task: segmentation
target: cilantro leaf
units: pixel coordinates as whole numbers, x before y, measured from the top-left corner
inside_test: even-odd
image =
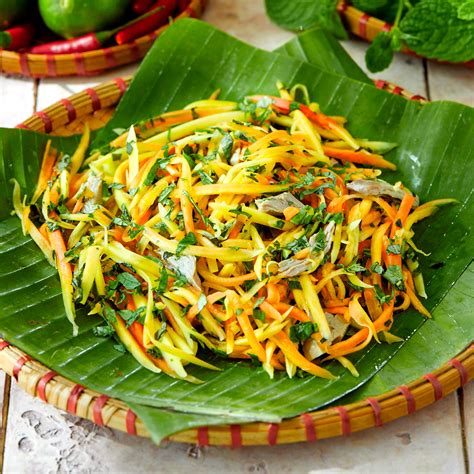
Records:
[[[318,327],[316,323],[310,322],[300,322],[302,323],[297,323],[290,328],[290,340],[294,342],[303,342],[307,340],[313,333],[317,331]]]
[[[187,247],[191,245],[196,245],[197,241],[195,234],[193,232],[189,232],[184,238],[180,240],[177,246],[176,253],[177,256],[180,256]]]
[[[107,325],[103,325],[105,326],[98,326],[93,328],[93,332],[94,336],[99,337],[108,337],[112,335],[115,331],[112,326]]]
[[[141,283],[132,275],[130,273],[124,272],[117,275],[117,281],[121,284],[128,290],[135,290],[140,287],[141,287]]]
[[[141,306],[135,310],[129,310],[127,309],[118,311],[119,315],[125,320],[127,328],[136,321],[139,320],[145,310],[145,306]]]
[[[402,271],[400,265],[389,265],[387,269],[383,274],[383,277],[389,281],[395,287],[400,290],[404,290],[405,288]]]
[[[393,291],[391,295],[386,295],[380,287],[381,286],[375,285],[374,287],[375,295],[378,301],[382,304],[384,304],[390,301],[394,297],[393,293]]]
[[[391,254],[399,255],[401,254],[401,250],[400,245],[396,244],[390,244],[389,246],[388,244],[386,251],[388,255]]]

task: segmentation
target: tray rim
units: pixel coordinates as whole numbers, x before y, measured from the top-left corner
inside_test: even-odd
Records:
[[[8,51],[0,49],[0,73],[4,74],[35,78],[79,76],[91,76],[100,74],[111,69],[138,61],[143,58],[159,35],[168,28],[171,23],[167,23],[156,30],[124,45],[116,45],[87,52],[70,54],[33,54],[25,52]],[[191,0],[188,7],[171,20],[174,21],[186,17],[199,18],[204,10],[207,0]]]

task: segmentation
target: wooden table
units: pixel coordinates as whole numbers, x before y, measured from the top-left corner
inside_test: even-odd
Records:
[[[210,447],[204,449],[166,442],[159,449],[149,441],[98,427],[89,422],[59,411],[26,394],[2,374],[0,381],[3,405],[0,445],[0,464],[4,473],[89,472],[190,472],[194,474],[211,472],[262,473],[304,472],[332,474],[343,472],[418,472],[469,473],[469,463],[474,470],[474,384],[421,411],[383,427],[355,434],[349,437],[324,440],[316,443],[234,450]],[[474,71],[459,67],[445,66],[398,54],[391,68],[376,76],[396,83],[410,91],[433,100],[453,100],[474,106]],[[28,80],[0,77],[0,126],[14,126],[33,113],[64,97],[110,78],[131,74],[137,66],[130,66],[99,77],[58,80]],[[291,34],[272,26],[264,15],[263,0],[211,0],[204,19],[232,34],[261,48],[272,49],[290,38]],[[359,64],[363,65],[364,43],[353,40],[343,44]]]

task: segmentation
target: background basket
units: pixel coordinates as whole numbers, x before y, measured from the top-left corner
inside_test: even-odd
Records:
[[[372,42],[379,33],[384,31],[387,32],[392,29],[393,25],[370,15],[350,5],[350,1],[341,0],[338,6],[338,9],[346,27],[351,33],[367,41]],[[416,56],[419,56],[404,45],[402,52]],[[470,61],[461,64],[466,67],[474,67],[474,61]]]
[[[253,423],[190,429],[170,436],[170,440],[207,445],[223,445],[237,447],[244,445],[271,445],[315,440],[344,435],[384,424],[411,413],[431,404],[464,385],[474,377],[474,345],[467,349],[438,369],[410,383],[378,396],[355,403],[306,413],[278,424],[268,423]],[[31,358],[19,349],[0,339],[0,368],[10,375],[29,393],[52,405],[92,421],[99,425],[103,425],[136,435],[148,437],[149,433],[142,422],[123,402],[90,390],[63,377]],[[80,132],[87,121],[93,130],[102,127],[109,119],[130,82],[129,78],[112,81],[71,96],[34,115],[17,127],[63,136]],[[412,95],[400,88],[384,81],[377,81],[376,86],[413,100],[424,100],[420,97]]]
[[[153,32],[124,45],[118,45],[82,53],[56,55],[52,54],[34,54],[13,52],[0,49],[0,73],[26,76],[35,78],[48,77],[59,77],[75,75],[82,76],[95,75],[116,67],[135,62],[143,58],[158,36],[169,26],[165,25]],[[192,0],[188,7],[174,19],[190,17],[196,18],[200,17],[205,6],[205,0]]]

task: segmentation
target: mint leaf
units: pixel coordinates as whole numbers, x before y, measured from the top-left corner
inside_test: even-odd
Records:
[[[399,25],[402,33],[409,35],[405,40],[407,46],[420,55],[430,58],[452,62],[464,62],[474,59],[474,21],[458,18],[458,7],[449,1],[445,0],[423,0],[415,5],[405,16]],[[462,6],[467,4],[463,3],[460,7],[467,8]]]
[[[318,26],[332,33],[337,37],[343,39],[347,39],[348,35],[344,28],[337,10],[338,0],[295,0],[291,1],[285,0],[265,0],[267,14],[272,22],[285,29],[299,31]]]
[[[367,68],[372,72],[378,72],[387,68],[390,64],[392,62],[394,53],[392,43],[392,35],[387,32],[381,32],[376,36],[374,40],[366,51],[365,60]]]
[[[474,20],[474,0],[467,0],[458,7],[457,11],[457,15],[459,19],[466,20]]]

